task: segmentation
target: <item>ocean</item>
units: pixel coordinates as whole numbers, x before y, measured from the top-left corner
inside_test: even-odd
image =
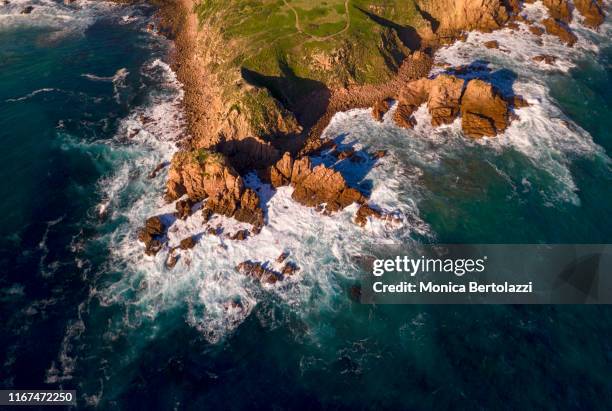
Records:
[[[289,186],[275,191],[250,173],[245,184],[261,191],[267,223],[260,234],[241,242],[205,235],[200,214],[175,223],[168,234],[171,245],[190,235],[198,235],[197,247],[182,254],[174,270],[165,266],[166,253],[147,258],[135,234],[147,217],[173,211],[162,199],[166,170],[153,180],[147,176],[156,165],[171,158],[186,130],[181,104],[183,90],[167,62],[172,43],[146,29],[156,10],[144,4],[128,6],[81,0],[69,5],[49,0],[13,0],[0,7],[0,130],[3,145],[0,164],[0,308],[0,389],[76,389],[79,408],[120,409],[372,409],[527,408],[608,409],[612,407],[612,312],[605,306],[376,306],[359,304],[349,297],[359,268],[356,258],[374,244],[401,243],[410,248],[423,243],[610,243],[612,239],[612,140],[611,23],[609,17],[597,33],[573,22],[579,41],[572,50],[545,35],[541,43],[523,27],[520,36],[507,29],[488,34],[477,33],[437,53],[436,62],[471,66],[465,77],[479,75],[529,101],[503,135],[474,142],[462,137],[459,122],[433,130],[425,108],[419,109],[414,131],[395,127],[388,112],[382,124],[374,122],[368,109],[336,114],[325,133],[341,146],[363,151],[388,150],[380,162],[339,163],[324,154],[313,161],[333,166],[394,218],[359,227],[352,222],[355,206],[328,217],[292,201]],[[273,261],[284,251],[301,268],[296,276],[272,286],[262,286],[233,269],[243,260]],[[213,217],[229,234],[242,226],[223,217]],[[532,61],[537,54],[554,54],[558,60],[550,66]],[[542,15],[541,3],[526,5],[527,15]],[[486,49],[483,41],[497,39],[500,49]],[[34,7],[30,14],[19,14],[28,4]]]

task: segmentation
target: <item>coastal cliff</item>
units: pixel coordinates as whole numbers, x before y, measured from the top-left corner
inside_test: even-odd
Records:
[[[265,1],[254,3],[231,0],[227,2],[182,0],[157,1],[160,8],[160,30],[175,41],[174,67],[185,91],[184,101],[190,137],[181,144],[184,151],[174,155],[169,175],[167,199],[173,201],[186,194],[191,202],[206,200],[202,209],[237,218],[245,213],[240,212],[244,194],[241,176],[253,170],[275,187],[290,184],[294,186],[294,200],[332,212],[354,203],[362,205],[356,221],[364,222],[363,215],[383,216],[367,205],[367,197],[347,185],[342,175],[332,169],[311,166],[309,157],[331,145],[320,137],[335,113],[356,108],[374,108],[373,117],[380,121],[394,99],[398,104],[393,117],[398,126],[412,128],[416,122],[412,114],[421,104],[426,104],[434,127],[450,123],[460,117],[465,137],[492,137],[505,130],[515,116],[513,110],[528,104],[519,96],[503,95],[494,85],[478,79],[466,80],[452,72],[428,79],[436,49],[464,37],[467,31],[491,32],[505,27],[516,28],[519,21],[528,24],[532,33],[539,35],[545,30],[570,46],[577,40],[569,27],[574,7],[583,17],[586,25],[595,29],[604,19],[600,1],[545,0],[549,16],[540,22],[528,21],[520,15],[522,3],[515,0],[427,0],[376,2],[353,0],[318,3],[295,1]],[[263,223],[258,199],[253,198],[248,217],[241,218],[259,228]],[[209,173],[210,163],[195,160],[202,152],[219,160],[214,173]],[[213,194],[206,191],[212,186],[226,187]],[[295,178],[296,169],[301,163],[303,178]]]

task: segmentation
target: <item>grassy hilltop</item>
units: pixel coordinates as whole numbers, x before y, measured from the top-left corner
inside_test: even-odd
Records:
[[[330,0],[324,1],[290,0],[203,0],[195,8],[202,30],[210,31],[218,41],[210,61],[211,67],[224,91],[226,101],[234,101],[232,107],[237,110],[246,110],[252,118],[254,126],[261,122],[266,112],[273,112],[278,101],[285,109],[294,110],[301,99],[317,89],[342,87],[353,84],[378,84],[386,81],[394,74],[405,57],[420,45],[415,30],[427,23],[421,16],[413,0],[388,0],[378,1],[356,0]],[[245,93],[240,86],[242,79],[260,91]]]

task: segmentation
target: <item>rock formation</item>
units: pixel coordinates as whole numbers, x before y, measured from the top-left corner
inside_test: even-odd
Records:
[[[461,100],[462,128],[465,135],[474,138],[479,138],[485,136],[494,136],[506,129],[509,124],[509,110],[508,103],[492,85],[479,79],[475,79],[468,82],[465,92]]]
[[[186,218],[191,210],[191,206],[195,201],[206,200],[203,206],[203,215],[207,221],[213,213],[233,217],[237,220],[260,227],[263,225],[264,216],[260,206],[259,196],[253,189],[245,189],[242,179],[226,160],[223,155],[201,149],[193,151],[176,153],[171,162],[167,186],[166,198],[171,201],[187,194],[189,200],[181,200],[176,205],[179,218]]]
[[[162,240],[165,230],[164,224],[159,216],[151,217],[146,220],[144,228],[141,229],[138,234],[138,239],[145,244],[145,253],[148,255],[154,255],[162,249],[163,245]]]
[[[584,18],[584,24],[592,28],[597,28],[603,23],[605,16],[601,6],[601,2],[598,0],[574,0],[574,4],[576,8],[579,12]]]
[[[377,101],[372,110],[372,115],[375,120],[380,122],[382,121],[384,116],[389,109],[390,107],[390,102],[386,99],[381,100]]]
[[[548,34],[556,36],[564,43],[571,48],[576,42],[577,38],[569,28],[567,25],[560,21],[552,18],[549,18],[542,21],[542,25],[543,24]]]
[[[485,136],[494,136],[507,128],[510,121],[510,109],[524,107],[529,104],[519,96],[505,97],[491,84],[479,79],[472,79],[466,83],[463,79],[447,74],[442,74],[433,79],[422,79],[408,83],[400,93],[397,111],[394,115],[394,119],[399,126],[406,127],[412,127],[416,123],[412,114],[421,104],[426,103],[431,116],[431,122],[433,126],[438,126],[451,123],[461,114],[462,120],[462,128],[465,135],[474,138],[479,138]]]

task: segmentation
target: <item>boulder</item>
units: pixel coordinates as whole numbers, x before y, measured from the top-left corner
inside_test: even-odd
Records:
[[[159,216],[155,216],[147,219],[143,228],[138,232],[138,239],[145,244],[145,253],[148,255],[155,255],[163,247],[163,243],[161,241],[161,237],[165,231],[164,225]]]
[[[431,81],[425,78],[408,82],[402,89],[399,94],[398,105],[393,117],[394,120],[397,125],[404,128],[413,128],[416,123],[413,114],[419,107],[427,101],[431,85]]]
[[[29,14],[33,11],[34,7],[32,6],[27,6],[21,10],[20,14]]]
[[[206,150],[199,150],[178,152],[173,156],[168,174],[167,193],[167,198],[175,200],[184,192],[194,201],[198,201],[221,194],[228,194],[239,199],[243,189],[243,183],[241,178],[231,166],[223,155]]]
[[[597,28],[603,23],[605,16],[600,4],[597,0],[574,0],[574,4],[579,13],[584,17],[584,24],[592,28]]]
[[[326,203],[325,210],[331,212],[337,211],[355,202],[364,202],[364,197],[356,190],[348,187],[345,180],[340,173],[324,166],[320,165],[313,169],[309,174],[296,184],[292,197],[296,201],[304,205],[312,207]]]
[[[494,40],[492,40],[484,43],[484,46],[490,49],[497,49],[499,48],[499,44],[498,41]]]
[[[466,89],[461,101],[462,128],[465,135],[474,138],[479,138],[485,136],[493,136],[505,130],[509,123],[509,105],[494,86],[479,79],[473,79],[468,82]]]
[[[543,63],[551,65],[555,63],[556,59],[556,57],[551,55],[539,55],[532,58],[532,60],[536,62],[543,62]]]
[[[540,27],[532,25],[529,25],[529,31],[533,34],[537,36],[540,36],[544,33],[544,29],[543,29]]]
[[[387,151],[385,150],[377,150],[372,154],[372,158],[377,159],[379,159],[384,157],[387,155]]]
[[[464,80],[447,74],[442,74],[431,81],[429,96],[427,103],[429,111],[432,117],[431,122],[433,126],[438,126],[452,123],[458,115],[460,111],[460,102],[464,84]]]
[[[190,249],[195,247],[196,243],[193,237],[191,236],[181,240],[179,244],[180,249],[185,250]]]
[[[547,7],[550,17],[557,20],[561,21],[565,23],[570,23],[572,19],[572,15],[570,6],[567,0],[543,0],[543,4]]]
[[[386,99],[381,99],[383,100],[378,100],[374,105],[372,109],[372,115],[375,120],[379,122],[382,122],[384,116],[390,108],[390,102]]]
[[[548,34],[556,36],[563,42],[571,48],[577,41],[577,37],[573,33],[570,28],[561,22],[552,18],[549,18],[542,21],[543,24]]]
[[[284,276],[289,276],[300,270],[300,269],[295,263],[291,262],[287,262],[283,267],[281,270],[281,274]]]
[[[276,262],[279,263],[281,263],[286,260],[289,255],[289,252],[284,251],[276,258]]]
[[[259,197],[255,191],[249,188],[245,190],[241,197],[239,208],[238,208],[233,216],[236,220],[247,223],[257,227],[263,226],[264,220],[264,216],[263,211],[260,207],[260,201]]]
[[[244,261],[237,266],[236,270],[242,274],[252,277],[261,281],[262,283],[273,284],[277,282],[280,279],[277,273],[269,269],[264,267],[263,263],[250,261]]]
[[[248,230],[240,230],[233,234],[234,235],[229,236],[229,239],[236,241],[242,241],[248,238],[249,232]]]
[[[512,107],[516,109],[526,107],[528,107],[530,104],[521,96],[516,95],[511,97],[510,103]]]
[[[277,188],[278,187],[288,185],[291,179],[294,161],[290,154],[286,151],[283,156],[275,165],[271,166],[270,171],[270,181],[273,187]]]
[[[175,203],[176,212],[175,214],[178,219],[185,220],[192,214],[192,208],[195,203],[195,202],[189,199],[185,199],[187,200],[180,200]]]
[[[355,219],[356,224],[362,227],[366,225],[368,217],[382,218],[382,213],[379,211],[372,208],[366,204],[362,204],[359,208],[356,214]]]

